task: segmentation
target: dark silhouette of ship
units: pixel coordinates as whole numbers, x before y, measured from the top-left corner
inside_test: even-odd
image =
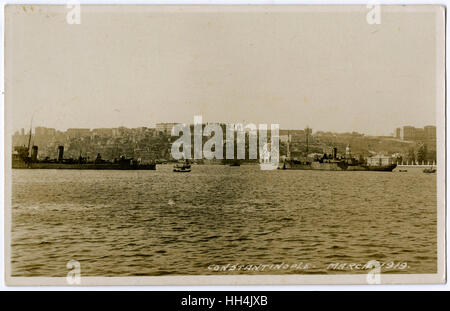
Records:
[[[223,159],[222,162],[223,165],[227,165],[233,167],[239,167],[241,165],[241,161],[238,159]]]
[[[286,158],[280,168],[287,170],[312,170],[335,171],[382,171],[391,172],[398,165],[391,163],[383,163],[381,160],[376,163],[366,163],[365,161],[353,158],[350,155],[343,158],[338,156],[336,147],[333,148],[332,154],[315,154],[312,156],[308,155],[308,140],[309,127],[306,130],[306,155],[296,159],[291,159],[289,151],[289,137],[287,144],[287,153]]]
[[[186,159],[184,163],[174,165],[173,172],[180,172],[178,173],[185,172],[190,172],[191,170],[191,165],[187,159]]]
[[[38,146],[33,146],[31,152],[31,156],[29,156],[30,148],[25,146],[16,146],[12,156],[12,169],[80,169],[84,170],[88,169],[97,170],[156,170],[156,163],[143,164],[132,158],[121,157],[112,161],[102,159],[99,153],[94,161],[89,161],[84,157],[80,156],[78,159],[68,158],[64,158],[64,146],[58,146],[58,159],[52,159],[46,158],[43,160],[39,160],[37,156],[38,154]]]
[[[429,168],[426,168],[422,171],[425,173],[430,173],[428,174],[436,173],[436,169],[433,167]]]
[[[236,160],[232,161],[229,165],[229,166],[234,167],[239,167],[241,165],[239,160]]]
[[[282,169],[301,170],[313,170],[336,171],[381,171],[392,172],[392,170],[396,168],[397,164],[375,165],[369,165],[364,163],[360,163],[358,160],[352,159],[339,159],[334,157],[330,158],[325,153],[320,157],[315,157],[313,158],[305,157],[301,159],[287,159],[283,162]]]

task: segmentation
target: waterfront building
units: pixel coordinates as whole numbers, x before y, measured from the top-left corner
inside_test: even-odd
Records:
[[[381,166],[394,164],[394,160],[392,157],[379,154],[368,158],[367,160],[367,164],[370,166]]]

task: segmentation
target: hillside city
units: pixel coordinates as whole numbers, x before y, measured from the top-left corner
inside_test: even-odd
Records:
[[[53,159],[57,157],[58,151],[58,146],[64,146],[64,157],[76,159],[81,156],[90,159],[94,159],[100,154],[102,159],[111,160],[124,156],[138,159],[143,163],[155,161],[161,163],[173,161],[170,152],[172,143],[178,138],[171,135],[172,127],[177,123],[159,123],[153,128],[146,127],[130,128],[125,127],[111,128],[70,128],[65,131],[60,131],[53,128],[41,127],[35,127],[30,139],[30,132],[23,129],[14,133],[12,137],[12,147],[32,145],[39,148],[38,159]],[[423,128],[418,128],[411,126],[405,126],[397,128],[392,136],[371,136],[356,132],[338,133],[317,131],[307,128],[303,130],[295,130],[279,129],[280,144],[279,148],[280,156],[286,155],[288,151],[293,158],[309,153],[329,153],[333,147],[337,147],[340,153],[351,150],[352,155],[361,159],[376,155],[382,155],[396,158],[397,163],[436,163],[436,127],[430,125]],[[220,124],[225,129],[226,125]],[[209,137],[204,137],[205,142]],[[224,130],[224,141],[226,131]]]

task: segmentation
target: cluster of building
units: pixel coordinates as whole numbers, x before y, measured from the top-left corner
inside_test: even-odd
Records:
[[[43,159],[47,157],[55,159],[58,155],[58,147],[62,145],[65,149],[65,156],[76,158],[80,156],[92,159],[100,153],[103,159],[112,160],[121,156],[132,157],[145,163],[156,160],[164,161],[171,160],[171,144],[177,137],[171,137],[172,127],[178,123],[159,123],[154,127],[148,127],[128,128],[124,127],[112,128],[70,128],[65,131],[59,131],[53,128],[35,127],[30,139],[29,133],[23,129],[14,133],[12,138],[13,146],[25,146],[29,144],[39,146],[39,157]],[[315,133],[308,127],[302,130],[279,130],[279,137],[280,143],[279,150],[281,155],[299,156],[306,153],[320,153],[327,152],[330,147],[336,147],[340,150],[344,150],[349,143],[355,154],[365,158],[378,154],[402,156],[403,159],[424,158],[435,159],[436,126],[427,126],[423,128],[417,128],[410,126],[405,126],[397,129],[395,137],[384,137],[366,136],[357,132],[347,133],[336,133],[316,131]],[[420,146],[415,146],[416,150],[411,150],[415,144],[426,144],[428,155],[424,156],[419,151]],[[222,123],[224,135],[226,124]],[[268,139],[272,136],[267,132]],[[210,137],[204,137],[205,142]]]
[[[121,156],[133,157],[139,159],[143,162],[150,162],[156,159],[165,159],[169,157],[170,147],[170,142],[167,138],[167,131],[154,128],[143,127],[133,128],[120,127],[116,128],[98,128],[94,129],[82,128],[70,128],[65,131],[60,131],[53,128],[39,127],[35,127],[33,135],[23,129],[14,133],[12,137],[12,142],[13,146],[28,146],[28,144],[39,146],[39,157],[43,159],[46,158],[56,158],[58,154],[58,146],[65,146],[65,154],[67,157],[78,158],[80,155],[89,159],[96,158],[98,154],[101,154],[102,158],[112,160]]]
[[[396,129],[395,133],[395,137],[402,140],[409,141],[418,141],[431,142],[436,141],[436,126],[429,125],[422,128],[418,128],[411,126],[405,126]]]

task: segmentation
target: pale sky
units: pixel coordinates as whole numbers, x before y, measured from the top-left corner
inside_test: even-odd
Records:
[[[154,126],[158,122],[193,123],[193,115],[201,115],[206,122],[279,123],[281,128],[301,129],[308,125],[315,130],[343,132],[354,131],[377,135],[389,135],[397,127],[405,125],[422,126],[436,124],[436,18],[442,17],[442,11],[434,7],[413,10],[399,7],[394,9],[382,8],[380,25],[369,25],[366,20],[367,8],[363,6],[340,9],[248,9],[244,8],[180,9],[137,6],[115,7],[81,6],[81,25],[71,25],[66,22],[67,6],[6,6],[5,48],[6,118],[12,118],[12,129],[28,128],[33,114],[33,126],[46,126],[63,130],[73,127],[89,128]]]

